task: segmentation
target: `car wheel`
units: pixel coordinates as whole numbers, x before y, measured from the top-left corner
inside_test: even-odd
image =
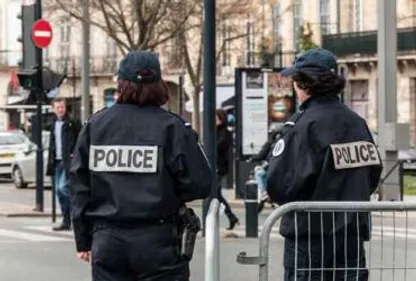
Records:
[[[23,178],[22,173],[19,167],[15,167],[13,170],[13,172],[12,176],[14,184],[17,189],[20,189],[27,188],[28,183],[25,183]]]

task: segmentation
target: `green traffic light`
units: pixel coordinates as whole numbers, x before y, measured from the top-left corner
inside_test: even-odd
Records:
[[[33,84],[33,80],[30,78],[26,78],[25,80],[24,78],[23,84],[23,88],[32,88]]]

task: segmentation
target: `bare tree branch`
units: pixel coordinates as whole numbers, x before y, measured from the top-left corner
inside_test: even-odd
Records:
[[[88,24],[97,27],[113,38],[121,52],[124,53],[129,50],[144,49],[154,49],[158,46],[165,43],[171,39],[177,37],[179,33],[184,30],[185,25],[193,12],[192,0],[91,0],[90,5],[91,16]],[[70,16],[80,21],[83,20],[80,7],[72,0],[49,0],[47,4],[49,8],[54,8],[63,11]]]

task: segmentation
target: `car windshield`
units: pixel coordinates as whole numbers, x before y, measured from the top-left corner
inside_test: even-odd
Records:
[[[12,135],[14,136],[23,142],[28,141],[29,139],[25,134],[21,133],[16,133]]]
[[[21,137],[16,134],[0,134],[0,145],[13,145],[20,144],[24,143],[25,139]]]

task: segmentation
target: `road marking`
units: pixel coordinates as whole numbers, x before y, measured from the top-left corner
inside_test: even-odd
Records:
[[[63,237],[51,236],[49,235],[37,234],[29,232],[13,230],[4,229],[0,229],[0,237],[6,237],[21,240],[36,242],[54,242],[71,241],[71,239]]]
[[[383,232],[389,231],[394,232],[395,230],[396,234],[398,232],[402,232],[407,233],[405,232],[412,233],[416,234],[416,229],[414,228],[404,228],[396,227],[382,226],[384,227],[377,226],[373,226],[373,230],[379,231],[383,230]]]

